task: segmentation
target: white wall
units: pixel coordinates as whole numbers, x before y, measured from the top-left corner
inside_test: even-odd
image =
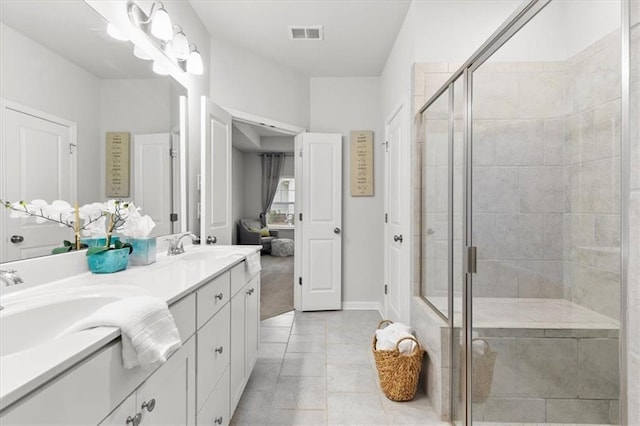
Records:
[[[384,138],[380,107],[380,79],[376,77],[355,77],[351,78],[311,78],[311,132],[339,133],[343,135],[342,239],[342,264],[343,304],[369,302],[374,304],[381,303],[383,296],[383,253],[384,205],[383,184],[384,170],[382,142]],[[350,132],[357,130],[374,130],[374,197],[352,197],[350,193]]]
[[[131,134],[130,196],[133,196],[134,182],[133,162],[134,142],[135,134],[162,133],[169,133],[171,124],[171,83],[168,78],[159,78],[155,79],[126,79],[102,80],[100,84],[100,128],[99,137],[101,164],[105,164],[106,132],[127,132]],[[104,184],[100,189],[100,199],[106,198]],[[105,182],[105,171],[103,166],[101,182]]]
[[[236,227],[239,220],[244,217],[243,215],[244,197],[243,197],[245,177],[244,162],[244,154],[236,149],[232,149],[232,231],[232,244],[237,244],[237,232]]]
[[[100,79],[57,54],[26,37],[0,22],[0,30],[2,37],[2,48],[0,52],[0,97],[76,123],[77,127],[78,159],[78,202],[82,204],[97,201],[102,185],[101,174],[94,171],[103,169],[99,140],[99,105]]]
[[[248,51],[237,47],[218,39],[211,39],[211,61],[209,62],[211,71],[211,81],[210,92],[212,100],[222,106],[305,128],[309,128],[309,79],[289,69],[271,62]]]
[[[431,1],[414,1],[409,13],[413,13],[415,25],[414,40],[415,45],[414,62],[463,62],[471,56],[486,40],[516,9],[524,1],[520,0],[486,0],[480,1],[458,0],[433,0]]]

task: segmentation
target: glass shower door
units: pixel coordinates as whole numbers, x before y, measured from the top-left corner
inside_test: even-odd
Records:
[[[553,1],[481,65],[471,67],[471,203],[470,207],[471,245],[476,246],[476,273],[470,276],[472,296],[471,373],[472,415],[474,422],[618,424],[619,375],[618,356],[620,281],[620,3],[613,1]]]

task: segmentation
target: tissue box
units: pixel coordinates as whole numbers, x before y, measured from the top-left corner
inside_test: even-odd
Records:
[[[157,250],[156,245],[156,237],[132,238],[130,237],[125,241],[132,245],[133,250],[129,257],[129,265],[148,265],[156,261],[156,254]]]

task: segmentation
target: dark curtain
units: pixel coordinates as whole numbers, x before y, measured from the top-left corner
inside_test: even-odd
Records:
[[[270,208],[274,199],[284,164],[285,155],[282,153],[270,153],[268,154],[262,154],[262,196],[261,200],[262,212],[260,213],[260,217],[263,227],[266,226],[266,215]]]

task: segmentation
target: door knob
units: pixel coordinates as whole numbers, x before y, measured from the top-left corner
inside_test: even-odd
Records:
[[[141,407],[142,409],[146,409],[150,412],[152,412],[154,410],[156,402],[154,397],[148,402],[144,401]]]
[[[10,239],[11,242],[14,243],[20,243],[24,241],[24,237],[20,235],[12,235]]]
[[[207,244],[215,244],[217,242],[217,238],[214,236],[207,236],[206,243]]]
[[[335,227],[337,228],[334,228],[334,232],[335,234],[339,234],[341,233],[341,229],[339,227]]]
[[[136,413],[133,417],[129,416],[126,420],[126,425],[131,424],[134,426],[138,426],[140,423],[142,418],[142,414],[140,413]]]
[[[403,241],[403,236],[401,235],[394,235],[393,239],[395,242],[399,242],[402,243]]]

